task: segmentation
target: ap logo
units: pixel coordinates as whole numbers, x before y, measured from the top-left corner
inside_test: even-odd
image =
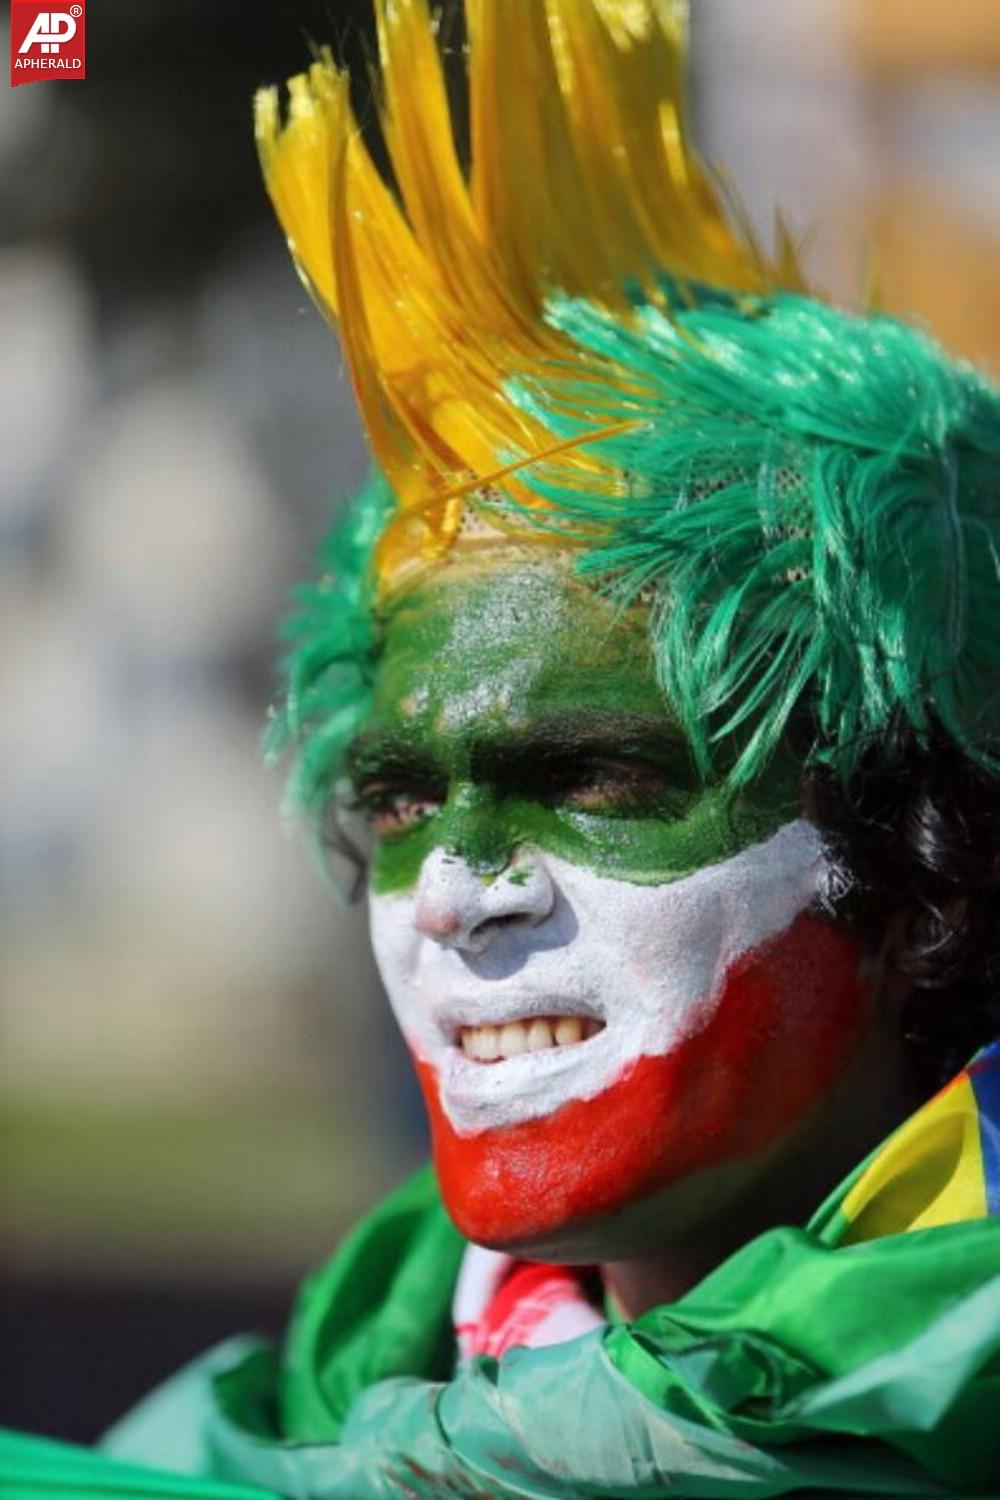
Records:
[[[47,78],[68,78],[81,79],[85,76],[84,7],[82,3],[75,3],[62,10],[42,9],[37,0],[12,0],[11,43],[11,84],[15,86],[24,82]]]
[[[19,54],[27,53],[33,45],[38,45],[42,54],[59,53],[60,45],[74,39],[77,29],[77,23],[72,14],[65,12],[50,12],[40,11],[18,50]]]

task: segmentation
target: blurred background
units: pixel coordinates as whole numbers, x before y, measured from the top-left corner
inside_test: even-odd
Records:
[[[421,1110],[366,951],[362,912],[339,905],[279,816],[281,777],[261,764],[258,735],[275,688],[273,633],[291,583],[305,572],[336,498],[358,484],[365,455],[335,344],[299,288],[260,186],[248,121],[252,89],[300,69],[312,41],[334,40],[358,68],[360,102],[372,37],[367,4],[336,0],[89,0],[87,80],[32,83],[0,94],[0,622],[0,874],[2,1255],[0,1421],[86,1440],[185,1357],[234,1330],[279,1331],[296,1280],[425,1151]],[[809,246],[813,276],[848,303],[874,278],[888,307],[925,322],[951,349],[1000,374],[1000,6],[991,0],[925,6],[894,0],[693,0],[693,105],[702,150],[726,167],[766,237],[778,202]]]

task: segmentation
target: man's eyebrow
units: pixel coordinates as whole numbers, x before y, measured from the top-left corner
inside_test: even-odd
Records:
[[[415,747],[412,739],[396,732],[377,732],[360,734],[349,745],[345,753],[345,768],[352,781],[357,782],[366,777],[396,773],[429,774],[436,769],[432,760],[428,755]]]
[[[586,754],[609,756],[647,754],[653,757],[686,762],[690,755],[688,741],[680,727],[659,716],[616,711],[579,709],[542,716],[485,740],[478,748],[475,759],[487,773],[564,756]]]
[[[691,762],[688,741],[682,730],[663,716],[625,711],[581,708],[544,714],[526,721],[521,720],[485,728],[469,747],[474,774],[495,780],[518,777],[546,762],[581,755],[616,757],[643,754],[681,769]],[[356,785],[369,778],[398,775],[424,779],[442,776],[441,764],[427,747],[414,742],[414,736],[393,729],[361,733],[347,748],[344,764],[349,778]]]

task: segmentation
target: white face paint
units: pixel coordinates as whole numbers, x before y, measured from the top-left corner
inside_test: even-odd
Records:
[[[649,886],[605,877],[547,854],[522,849],[508,870],[485,882],[458,856],[437,848],[426,860],[413,892],[371,896],[371,931],[376,960],[397,1019],[414,1054],[436,1070],[442,1107],[453,1128],[463,1136],[546,1116],[571,1100],[587,1100],[609,1088],[638,1057],[664,1055],[704,1028],[717,1008],[725,973],[736,961],[784,931],[818,897],[826,868],[820,839],[812,824],[796,819],[764,842],[675,882]],[[461,1029],[558,1016],[579,1016],[603,1023],[603,1029],[588,1039],[487,1064],[468,1059],[457,1044]]]

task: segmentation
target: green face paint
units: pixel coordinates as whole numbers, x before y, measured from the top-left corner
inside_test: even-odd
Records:
[[[650,885],[674,881],[764,839],[800,811],[800,769],[791,756],[777,757],[765,781],[736,793],[701,781],[678,723],[657,684],[643,610],[619,614],[555,562],[512,563],[509,557],[486,565],[454,563],[398,603],[387,621],[369,721],[348,755],[356,795],[375,832],[371,887],[378,895],[411,890],[429,853],[437,847],[453,852],[486,880],[503,874],[517,848],[528,844],[609,877]]]

